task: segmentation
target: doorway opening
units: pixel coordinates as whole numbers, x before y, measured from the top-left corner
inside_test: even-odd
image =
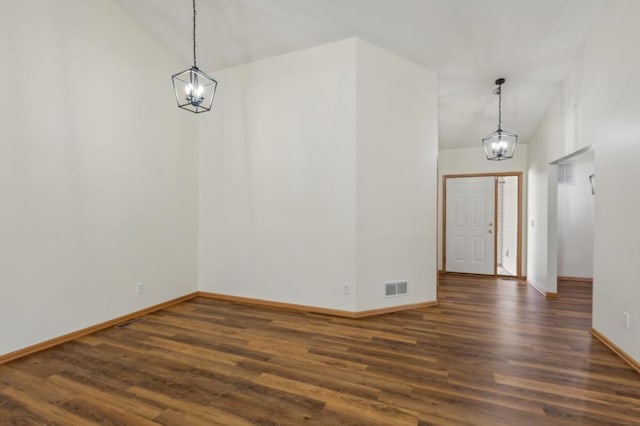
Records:
[[[592,147],[586,147],[560,159],[552,163],[557,166],[557,192],[556,197],[557,218],[556,235],[549,238],[555,238],[557,246],[557,294],[569,292],[577,286],[587,286],[590,290],[593,279],[593,237],[595,197],[596,192],[594,167],[595,151]]]
[[[496,194],[497,200],[496,219],[497,247],[497,257],[496,261],[497,275],[510,276],[518,276],[518,262],[517,258],[518,252],[518,176],[499,176],[497,179],[497,190]]]
[[[443,175],[443,271],[447,272],[514,277],[522,279],[522,172],[495,173],[454,175]]]

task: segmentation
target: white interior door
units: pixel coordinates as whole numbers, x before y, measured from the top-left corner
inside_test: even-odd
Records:
[[[446,253],[445,271],[453,272],[494,275],[495,271],[494,246],[495,178],[489,175],[488,177],[476,177],[450,178],[446,179]]]

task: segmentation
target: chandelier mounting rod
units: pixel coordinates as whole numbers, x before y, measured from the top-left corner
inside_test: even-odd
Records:
[[[196,8],[196,4],[195,0],[192,0],[193,8],[193,51],[194,67],[198,68],[197,67],[196,46],[196,14],[197,16]]]

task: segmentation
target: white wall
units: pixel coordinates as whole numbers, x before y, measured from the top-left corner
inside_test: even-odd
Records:
[[[427,71],[414,64],[358,39],[357,48],[357,289],[357,311],[395,305],[436,300],[436,248],[434,244],[436,236],[437,120],[437,82],[435,74]],[[408,281],[408,295],[384,299],[384,282]]]
[[[438,269],[443,270],[442,242],[443,230],[443,222],[442,218],[443,210],[443,176],[455,174],[469,174],[511,172],[523,172],[523,179],[522,188],[523,194],[522,207],[523,211],[522,240],[523,249],[521,266],[523,275],[527,274],[526,262],[527,236],[526,228],[527,218],[527,200],[528,182],[526,173],[528,161],[528,146],[524,144],[518,144],[513,159],[501,161],[487,161],[479,139],[477,148],[443,149],[438,150]]]
[[[434,75],[356,39],[351,39],[257,62],[215,73],[220,83],[217,118],[201,126],[200,165],[200,284],[203,291],[350,311],[435,299],[435,271],[428,261],[436,258],[429,241],[436,217],[432,207],[435,163],[436,88]],[[382,282],[391,279],[410,279],[416,290],[407,298],[383,299]],[[381,79],[393,76],[384,86],[380,87]],[[344,283],[350,284],[349,294],[344,294]],[[370,244],[386,245],[377,249]]]
[[[178,62],[110,0],[69,0],[61,1],[33,0],[3,3],[0,18],[0,71],[4,100],[0,104],[0,274],[0,355],[197,290],[197,207],[197,172],[194,118],[176,108],[169,76],[187,65]],[[141,281],[146,285],[145,293],[137,296],[134,283]]]
[[[275,301],[354,311],[354,291],[344,295],[343,283],[355,284],[355,249],[356,194],[355,184],[356,92],[355,39],[344,41],[216,72],[215,77],[219,82],[214,120],[202,121],[200,151],[200,286],[203,291]]]
[[[594,153],[592,149],[571,159],[574,174],[572,183],[558,183],[558,225],[557,229],[558,247],[558,276],[570,277],[593,278],[593,240],[594,198],[589,177],[594,172]]]
[[[537,128],[529,143],[529,161],[528,180],[529,184],[528,199],[528,242],[527,261],[528,267],[527,280],[541,290],[550,293],[557,293],[557,166],[548,163],[574,151],[575,146],[569,142],[565,132],[567,127],[565,119],[568,115],[564,108],[564,94],[559,94],[554,99],[543,119]]]
[[[530,144],[530,187],[529,200],[532,211],[545,202],[545,196],[532,188],[551,188],[548,183],[556,179],[553,171],[549,172],[548,162],[587,146],[595,145],[595,171],[597,178],[594,220],[594,274],[593,326],[636,360],[640,361],[640,289],[637,283],[637,264],[640,257],[640,224],[637,219],[637,213],[640,208],[640,193],[634,189],[640,178],[640,169],[637,164],[640,153],[640,76],[637,72],[640,67],[640,57],[637,53],[637,41],[640,37],[640,3],[632,1],[619,1],[611,4],[599,25],[587,42],[583,53],[564,85],[563,90],[537,131],[537,137]],[[532,238],[530,233],[529,270],[539,261],[548,241]],[[631,328],[623,328],[622,311],[631,314]],[[540,261],[539,276],[544,277],[546,272]],[[549,193],[552,200],[556,194]]]

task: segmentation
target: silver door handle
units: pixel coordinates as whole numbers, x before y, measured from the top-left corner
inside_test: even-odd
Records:
[[[490,229],[488,231],[489,234],[492,234],[493,231]]]

